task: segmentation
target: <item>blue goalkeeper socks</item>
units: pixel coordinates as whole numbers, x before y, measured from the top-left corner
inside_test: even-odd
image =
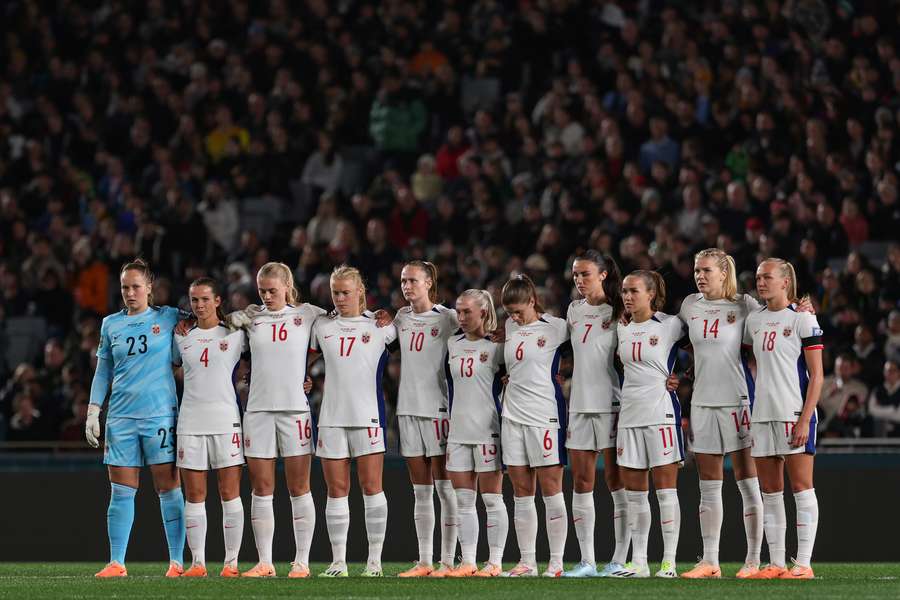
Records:
[[[159,494],[160,507],[169,551],[169,559],[182,565],[185,542],[184,498],[180,487]]]
[[[110,550],[110,562],[117,562],[124,566],[127,547],[134,518],[134,500],[137,490],[131,487],[111,482],[111,495],[107,515],[107,521]]]

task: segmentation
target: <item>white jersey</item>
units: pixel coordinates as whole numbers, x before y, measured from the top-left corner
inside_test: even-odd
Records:
[[[324,394],[320,409],[318,422],[320,427],[385,427],[385,408],[382,384],[382,374],[388,358],[386,346],[397,338],[396,328],[392,325],[380,328],[371,316],[348,317],[333,316],[318,319],[313,328],[312,348],[323,353],[326,373]]]
[[[251,352],[251,372],[249,398],[247,406],[247,412],[276,411],[309,412],[310,408],[303,386],[306,375],[307,352],[309,347],[310,333],[316,319],[325,314],[324,309],[305,303],[298,306],[287,305],[281,311],[271,312],[265,308],[253,318],[249,333],[249,341]]]
[[[401,353],[401,372],[398,396],[397,415],[407,415],[431,418],[446,418],[448,410],[447,383],[445,369],[447,340],[459,327],[455,310],[436,304],[432,309],[424,313],[416,313],[408,306],[400,309],[394,320],[398,335],[398,342]]]
[[[724,407],[752,405],[754,400],[754,382],[746,362],[741,353],[744,324],[748,315],[760,308],[759,303],[751,296],[745,294],[738,297],[737,302],[724,299],[707,301],[701,293],[689,295],[683,302],[679,316],[687,327],[692,345],[695,377],[691,402],[691,406]]]
[[[241,330],[233,332],[222,325],[209,329],[193,328],[184,336],[173,335],[173,356],[176,363],[184,366],[184,387],[178,419],[177,435],[207,435],[229,433],[240,430],[241,422],[238,397],[234,384],[234,377],[241,354],[248,349],[245,333]]]
[[[469,340],[460,332],[448,339],[448,368],[450,376],[449,404],[450,408],[450,431],[448,442],[460,444],[485,444],[498,443],[500,430],[500,395],[502,388],[500,377],[500,366],[503,362],[503,345],[492,342],[488,339]]]
[[[567,320],[573,349],[574,363],[569,404],[569,413],[613,413],[620,410],[621,384],[619,376],[615,368],[615,352],[617,344],[616,324],[613,317],[613,307],[608,304],[593,306],[583,299],[571,303],[567,312]]]
[[[560,357],[560,346],[570,338],[566,321],[544,313],[535,322],[522,326],[517,325],[511,318],[506,321],[506,338],[504,352],[504,359],[509,375],[503,407],[503,417],[523,425],[547,428],[560,428],[566,424],[566,408],[564,396],[556,379]]]
[[[677,316],[656,312],[653,317],[642,323],[631,322],[627,325],[618,324],[618,355],[624,367],[624,376],[619,423],[619,429],[666,424],[681,425],[680,405],[676,395],[666,389],[666,381],[673,367],[679,343],[685,332],[684,325]]]
[[[752,414],[752,423],[778,421],[795,422],[800,415],[806,398],[808,375],[803,349],[822,349],[822,332],[814,314],[797,312],[791,307],[773,312],[764,307],[748,316],[745,324],[744,344],[752,345],[757,366],[756,399]]]

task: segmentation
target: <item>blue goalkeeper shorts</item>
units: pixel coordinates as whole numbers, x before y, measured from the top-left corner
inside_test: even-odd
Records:
[[[174,462],[176,449],[176,415],[171,415],[139,419],[131,418],[108,418],[106,424],[104,455],[104,463],[111,466],[137,467]]]

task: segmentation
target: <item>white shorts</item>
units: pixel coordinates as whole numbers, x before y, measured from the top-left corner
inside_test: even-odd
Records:
[[[503,418],[501,430],[501,442],[504,463],[508,466],[528,466],[532,468],[566,464],[565,446],[564,442],[565,430],[523,425]]]
[[[752,442],[751,456],[756,457],[765,457],[807,453],[808,454],[815,455],[817,420],[812,418],[809,428],[809,437],[805,446],[793,447],[790,443],[795,422],[758,422],[753,424],[752,435]]]
[[[573,450],[583,450],[599,452],[607,448],[612,448],[616,446],[618,418],[618,413],[570,413],[567,427],[566,448]]]
[[[318,437],[316,454],[319,458],[334,459],[345,459],[385,452],[385,444],[382,427],[337,427],[319,426],[318,431]]]
[[[241,465],[245,462],[240,431],[229,433],[201,435],[181,434],[177,436],[177,456],[176,465],[180,468],[203,471]]]
[[[270,458],[298,456],[312,454],[314,450],[313,431],[314,427],[310,412],[269,411],[245,412],[243,426],[245,456],[253,458]]]
[[[447,447],[447,458],[446,467],[447,471],[464,472],[492,472],[502,469],[502,457],[499,443],[483,444],[459,444],[450,442]]]
[[[746,448],[752,445],[751,430],[750,406],[746,406],[712,407],[698,406],[692,407],[690,422],[692,449],[696,453],[723,455]]]
[[[398,418],[401,455],[405,457],[414,457],[423,456],[427,457],[442,456],[446,454],[447,441],[449,434],[449,417],[432,418],[408,415],[399,415]]]
[[[635,469],[645,470],[664,465],[683,462],[684,458],[683,443],[681,427],[677,425],[666,424],[627,428],[623,427],[618,428],[617,443],[617,462],[619,466]]]

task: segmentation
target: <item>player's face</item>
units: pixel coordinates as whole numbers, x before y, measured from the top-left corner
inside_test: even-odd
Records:
[[[587,297],[596,296],[602,293],[602,285],[607,275],[606,271],[600,272],[599,268],[596,263],[589,261],[580,261],[576,260],[573,264],[573,277],[576,288],[579,294],[583,297]]]
[[[355,279],[351,278],[331,279],[331,288],[332,298],[335,308],[342,317],[359,316],[359,304],[360,290],[358,284]]]
[[[287,291],[287,287],[281,279],[277,277],[258,277],[257,280],[259,297],[265,305],[268,310],[275,311],[281,310],[286,305]]]
[[[716,259],[709,257],[704,257],[695,261],[694,272],[694,276],[698,291],[706,295],[715,296],[720,296],[724,287],[725,275],[724,271],[718,266]]]
[[[532,299],[527,303],[517,303],[504,305],[504,309],[512,320],[517,324],[521,326],[533,322],[538,318],[534,306],[534,300]]]
[[[221,304],[221,297],[214,294],[212,289],[209,286],[202,285],[191,287],[189,291],[190,301],[193,314],[197,317],[198,321],[204,321],[216,316],[216,310]]]
[[[761,300],[766,301],[779,298],[782,295],[786,294],[788,283],[788,279],[780,274],[780,267],[777,263],[765,262],[759,265],[756,275],[756,284],[758,293]]]
[[[409,302],[415,302],[428,297],[428,292],[432,284],[427,277],[425,272],[422,268],[413,266],[405,266],[401,272],[401,290],[405,299]]]
[[[651,307],[652,294],[647,288],[645,281],[641,277],[635,276],[626,276],[623,282],[622,297],[626,312],[633,314],[650,311]]]
[[[472,298],[466,297],[461,297],[457,299],[456,306],[458,321],[462,330],[466,333],[477,332],[483,323],[484,312]]]
[[[147,308],[149,301],[149,296],[151,288],[143,273],[137,270],[131,269],[126,271],[120,276],[121,294],[124,302],[129,312],[132,313],[140,312]]]

